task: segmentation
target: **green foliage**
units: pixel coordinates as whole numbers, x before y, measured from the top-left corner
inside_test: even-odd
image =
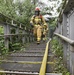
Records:
[[[0,26],[0,34],[3,34],[3,28],[4,27]]]
[[[0,38],[1,42],[0,40],[0,51],[1,55],[2,55],[6,54],[8,50],[6,49],[4,45],[4,41],[3,38]]]
[[[64,66],[63,61],[63,55],[62,44],[60,43],[58,38],[56,37],[55,36],[51,42],[52,47],[52,51],[56,57],[55,60],[55,67],[54,72],[58,73],[62,73],[64,75],[70,75],[70,74]]]
[[[49,21],[49,34],[51,38],[52,38],[54,30],[55,30],[57,23],[56,25],[57,21],[56,18],[51,18]]]
[[[12,18],[15,19],[15,20],[20,22],[24,24],[24,26],[27,26],[25,27],[30,28],[29,24],[31,16],[35,13],[33,12],[35,7],[31,2],[31,0],[23,0],[23,2],[20,2],[20,0],[15,1],[17,2],[12,2],[15,0],[0,0],[0,12],[6,15],[7,16]]]
[[[19,1],[21,0],[16,0],[16,2],[12,2],[15,0],[0,0],[0,13],[4,13],[3,14],[16,20],[17,21],[22,22],[20,23],[24,23],[24,26],[28,27],[26,28],[30,28],[30,27],[29,23],[31,18],[34,13],[34,9],[35,7],[31,2],[31,0],[23,0],[23,2]],[[15,37],[12,36],[12,42],[13,40],[12,44],[10,41],[10,51],[16,50],[20,50],[21,46],[22,46],[21,43],[21,36],[19,41],[16,41],[18,36],[17,37],[13,36]],[[1,41],[0,48],[2,50],[0,50],[2,54],[6,53],[8,50],[7,51],[4,45],[4,38],[0,37],[0,41],[1,39],[0,43]],[[0,34],[3,34],[3,29],[4,28],[0,27]],[[15,33],[15,29],[11,29],[11,33],[15,34],[13,33]],[[38,0],[36,0],[36,1],[37,1]],[[3,42],[3,43],[2,44],[2,42]],[[19,42],[19,43],[18,44],[18,42]]]
[[[5,48],[4,42],[4,38],[2,37],[0,37],[0,51],[1,55],[2,55],[6,54],[8,50]],[[3,28],[4,27],[0,26],[0,35],[3,35],[4,33]]]
[[[13,0],[0,0],[0,12],[10,17],[14,18],[14,17],[16,14],[15,10],[15,6],[13,2]]]
[[[18,2],[20,1],[16,2],[17,9],[15,10],[19,11],[18,21],[20,21],[20,22],[25,24],[27,27],[28,28],[29,28],[29,24],[32,14],[33,16],[34,10],[34,5],[32,5],[30,0],[27,0],[23,1],[23,3]]]
[[[10,50],[6,49],[4,42],[4,37],[2,37],[4,36],[0,37],[0,51],[1,55],[5,55],[6,54],[10,51],[16,51],[21,49],[21,45],[22,47],[20,40],[19,43],[16,42],[17,38],[15,37],[12,38],[13,42],[11,44],[11,41],[9,45],[9,49]],[[3,27],[1,25],[0,27],[0,35],[3,35],[4,33]],[[12,28],[11,33],[15,33],[15,30],[13,29]]]
[[[19,43],[11,43],[10,41],[10,51],[14,51],[21,50],[21,44]]]
[[[56,25],[57,21],[57,18],[53,18],[49,20],[50,26],[50,27],[54,28],[52,29],[54,30],[57,24]]]

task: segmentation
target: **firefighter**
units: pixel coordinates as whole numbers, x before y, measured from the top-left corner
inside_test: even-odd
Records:
[[[40,44],[41,38],[43,31],[43,27],[46,26],[47,26],[47,25],[44,18],[43,17],[40,13],[40,9],[41,8],[37,7],[35,9],[35,15],[33,15],[31,19],[30,24],[31,25],[33,29],[33,33],[36,38],[37,42],[37,44]]]

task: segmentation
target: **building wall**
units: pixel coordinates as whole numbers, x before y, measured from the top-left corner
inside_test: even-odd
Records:
[[[56,31],[55,32],[60,34],[72,40],[74,40],[74,7],[73,9],[68,12],[69,13],[64,13],[64,11],[62,15],[63,19],[61,23],[59,21],[58,23],[58,27],[56,27]],[[64,41],[63,42],[63,53],[64,63],[68,70],[70,71],[71,75],[74,75],[74,46],[69,44],[70,43],[68,43]]]

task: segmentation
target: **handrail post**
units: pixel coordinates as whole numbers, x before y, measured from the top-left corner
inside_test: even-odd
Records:
[[[33,34],[31,32],[30,36],[31,34],[31,39],[30,37],[32,43],[33,41]]]
[[[28,34],[29,34],[29,42],[31,42],[31,35],[30,30]]]
[[[16,34],[20,34],[19,33],[19,28],[16,28]],[[17,35],[17,40],[16,41],[20,40],[19,39],[19,36]]]
[[[27,39],[26,37],[27,41],[28,43],[29,41],[29,35],[27,31]]]
[[[10,34],[10,26],[8,25],[4,25],[4,35],[9,34]],[[7,36],[6,35],[4,41],[5,39],[5,46],[9,51],[9,39],[11,39]],[[8,52],[8,51],[7,50],[7,52]]]
[[[23,30],[22,34],[23,33],[22,41],[24,45],[25,42],[25,30]]]
[[[20,29],[22,27],[20,22]]]

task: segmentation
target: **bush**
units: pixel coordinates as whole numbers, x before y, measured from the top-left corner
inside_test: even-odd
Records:
[[[16,51],[21,49],[21,44],[20,43],[16,43],[12,44],[10,41],[10,47],[9,45],[10,49],[9,47],[10,51]]]
[[[62,73],[62,75],[70,75],[70,74],[64,66],[63,61],[63,48],[61,42],[60,44],[57,38],[58,37],[54,37],[52,41],[51,42],[52,48],[51,46],[52,51],[56,57],[55,61],[56,61],[55,63],[55,67],[54,72],[58,73]]]
[[[8,50],[6,49],[4,44],[4,40],[1,40],[0,43],[0,51],[1,55],[2,55],[6,54]]]

